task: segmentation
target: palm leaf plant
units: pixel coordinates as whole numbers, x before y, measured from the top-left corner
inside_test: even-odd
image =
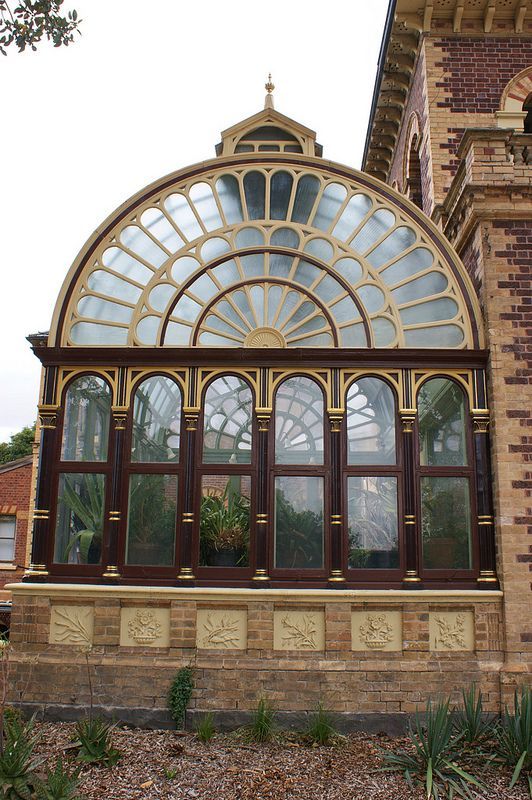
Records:
[[[228,551],[233,550],[236,554],[238,566],[244,566],[247,561],[248,552],[250,517],[250,502],[248,498],[236,491],[230,491],[228,486],[221,495],[206,495],[201,498],[200,521],[200,536],[202,563],[209,564],[212,552]]]
[[[77,547],[81,563],[89,563],[91,547],[101,546],[103,532],[105,483],[102,475],[86,473],[82,475],[83,481],[82,485],[76,482],[78,475],[64,475],[64,480],[62,494],[63,503],[70,509],[74,518],[73,522],[76,527],[80,528],[69,540],[63,555],[63,560],[67,562],[73,549]]]
[[[457,734],[449,711],[449,700],[438,702],[435,706],[428,702],[424,718],[416,713],[413,723],[409,725],[408,734],[413,750],[396,752],[382,751],[385,766],[382,770],[402,772],[409,786],[424,784],[427,798],[439,799],[446,797],[472,798],[471,787],[484,788],[476,777],[466,772],[458,766],[459,745],[464,735]]]
[[[455,714],[454,721],[456,731],[462,735],[463,742],[469,745],[477,745],[482,743],[492,735],[494,728],[494,719],[493,715],[487,717],[483,709],[483,695],[473,682],[469,689],[462,689],[462,704]]]

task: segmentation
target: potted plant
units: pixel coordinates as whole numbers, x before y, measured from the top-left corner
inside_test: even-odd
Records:
[[[211,566],[246,566],[248,562],[250,503],[248,498],[235,491],[228,491],[227,487],[221,495],[206,495],[202,497],[200,512],[200,536],[201,564]]]

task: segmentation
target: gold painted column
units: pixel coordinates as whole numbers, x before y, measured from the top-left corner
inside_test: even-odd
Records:
[[[489,413],[487,409],[473,409],[471,413],[473,421],[477,504],[477,520],[479,544],[479,576],[477,580],[480,587],[494,589],[498,583],[496,568],[494,524],[491,485],[491,475],[489,451]]]
[[[50,521],[51,491],[51,479],[53,459],[56,446],[58,407],[51,404],[44,404],[39,407],[40,433],[40,441],[38,467],[36,486],[35,503],[33,514],[31,563],[24,575],[24,581],[37,581],[41,579],[46,579],[49,574],[48,569],[48,549],[50,539],[53,535],[53,526]]]
[[[343,531],[341,503],[342,489],[341,448],[341,435],[343,428],[343,409],[329,409],[330,435],[330,454],[331,464],[330,477],[331,481],[330,496],[331,500],[330,513],[331,547],[331,568],[328,582],[337,586],[343,584],[346,580],[343,569],[344,563]]]
[[[262,586],[269,581],[268,568],[268,533],[270,528],[268,514],[268,500],[269,494],[268,477],[268,436],[271,419],[271,408],[256,408],[257,422],[257,439],[258,477],[256,491],[256,537],[255,560],[255,572],[252,579],[256,586]]]
[[[406,405],[398,411],[401,423],[404,466],[403,506],[404,510],[405,566],[403,581],[410,588],[414,588],[421,580],[419,573],[421,555],[418,549],[418,529],[415,510],[415,494],[416,480],[414,440],[414,432],[417,410],[413,405],[412,397],[411,374],[410,370],[406,369],[403,372],[404,400]]]
[[[194,521],[194,509],[193,505],[195,472],[195,459],[199,408],[184,408],[185,426],[184,448],[185,458],[184,491],[184,502],[180,528],[181,532],[179,551],[179,558],[180,568],[177,578],[181,581],[189,582],[195,580],[192,565],[193,554],[192,549]]]
[[[117,580],[120,576],[118,565],[119,555],[118,551],[119,533],[121,518],[121,502],[123,485],[123,465],[125,434],[127,424],[128,410],[127,406],[113,406],[112,411],[112,417],[114,428],[113,463],[111,482],[111,496],[108,523],[108,539],[104,562],[107,566],[101,576],[109,580]]]

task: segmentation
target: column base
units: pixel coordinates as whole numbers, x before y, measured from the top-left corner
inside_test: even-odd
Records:
[[[192,581],[196,579],[193,573],[192,568],[188,567],[182,567],[177,577],[178,580],[187,581]]]

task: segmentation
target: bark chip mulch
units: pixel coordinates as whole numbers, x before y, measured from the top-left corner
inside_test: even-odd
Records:
[[[332,747],[309,747],[289,737],[278,742],[259,745],[243,743],[232,735],[218,735],[208,744],[202,744],[193,734],[118,728],[113,733],[113,744],[123,753],[120,761],[112,768],[84,766],[79,795],[87,800],[121,800],[128,798],[183,800],[349,800],[422,800],[424,791],[410,789],[400,775],[375,771],[381,766],[378,749],[405,746],[406,741],[359,733],[353,734]],[[37,751],[52,762],[59,755],[66,757],[74,732],[74,725],[65,723],[43,723],[37,726],[43,735]],[[528,794],[524,785],[508,791],[509,775],[490,771],[482,776],[490,792],[476,795],[477,800],[527,800]]]

